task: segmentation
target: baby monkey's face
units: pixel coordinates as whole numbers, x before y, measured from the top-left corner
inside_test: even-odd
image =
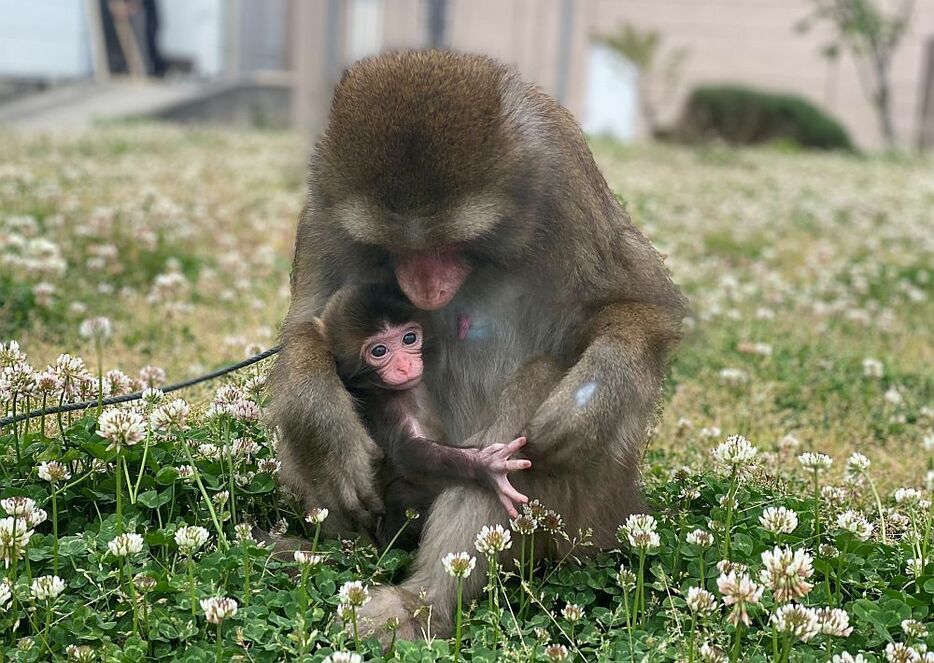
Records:
[[[423,334],[421,326],[414,322],[401,325],[386,324],[376,333],[365,340],[361,349],[361,360],[376,371],[379,381],[384,387],[394,390],[406,390],[418,385],[423,374],[422,348]]]

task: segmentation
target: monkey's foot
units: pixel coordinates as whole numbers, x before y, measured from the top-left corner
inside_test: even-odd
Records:
[[[362,637],[376,637],[385,651],[394,639],[414,641],[427,637],[429,629],[428,608],[422,604],[417,596],[396,586],[383,586],[371,589],[371,600],[357,611],[358,631]]]

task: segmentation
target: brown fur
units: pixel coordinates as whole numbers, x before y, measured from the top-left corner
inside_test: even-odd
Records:
[[[274,414],[282,435],[283,479],[305,496],[308,506],[326,506],[343,516],[330,523],[343,528],[366,526],[378,505],[373,476],[374,445],[353,413],[352,401],[335,374],[334,364],[309,328],[335,290],[349,283],[393,283],[393,252],[460,246],[475,270],[446,308],[428,313],[437,348],[425,367],[425,380],[451,445],[484,447],[525,431],[533,469],[514,475],[517,488],[562,513],[570,531],[591,528],[597,546],[613,546],[615,529],[631,512],[640,510],[638,459],[659,395],[667,352],[677,341],[685,304],[654,249],[632,223],[607,186],[573,117],[539,89],[520,80],[513,71],[487,58],[435,52],[388,54],[354,64],[337,87],[329,126],[312,159],[308,199],[297,233],[290,309],[282,329],[283,347],[271,380]],[[457,485],[442,492],[429,514],[412,576],[399,586],[379,588],[360,618],[375,628],[391,616],[401,619],[405,634],[418,632],[416,619],[406,610],[423,588],[437,633],[449,629],[454,585],[440,565],[443,553],[470,550],[479,527],[506,520],[494,496],[478,488]],[[461,311],[472,316],[471,334],[463,341],[455,333]],[[465,585],[466,597],[475,596],[485,573],[477,567]]]

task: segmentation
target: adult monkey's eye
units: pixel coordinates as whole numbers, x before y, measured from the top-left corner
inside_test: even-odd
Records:
[[[379,344],[371,347],[370,353],[373,357],[380,358],[386,355],[388,351],[388,349],[385,345]]]
[[[410,345],[414,344],[417,340],[417,334],[413,331],[409,331],[404,334],[402,338],[403,345]]]

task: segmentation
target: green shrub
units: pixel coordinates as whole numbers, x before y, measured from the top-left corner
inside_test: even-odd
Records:
[[[683,140],[690,142],[715,138],[734,144],[756,144],[775,141],[792,141],[805,147],[852,150],[853,146],[848,134],[841,124],[805,99],[795,95],[769,93],[738,86],[704,86],[695,89],[690,96],[676,133]]]

